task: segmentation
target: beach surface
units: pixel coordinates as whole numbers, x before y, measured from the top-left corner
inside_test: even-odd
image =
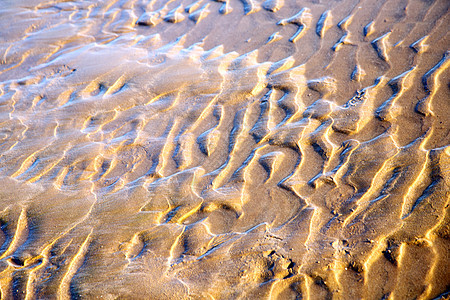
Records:
[[[105,0],[67,1],[5,0],[0,7],[0,299],[443,299],[450,296],[450,0],[329,0]]]

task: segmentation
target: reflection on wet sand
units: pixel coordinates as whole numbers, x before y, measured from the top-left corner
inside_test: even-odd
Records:
[[[240,299],[328,299],[430,299],[447,295],[450,283],[449,252],[450,119],[448,1],[397,0],[377,1],[190,0],[56,1],[7,1],[0,11],[0,220],[0,286],[2,299],[68,298],[143,299]]]

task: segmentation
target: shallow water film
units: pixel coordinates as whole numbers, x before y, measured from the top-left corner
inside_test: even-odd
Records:
[[[46,1],[4,0],[0,4],[0,299],[429,299],[449,297],[450,277],[450,75],[449,0],[328,0],[136,0]]]

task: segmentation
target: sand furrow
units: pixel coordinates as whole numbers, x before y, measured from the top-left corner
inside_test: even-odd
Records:
[[[196,0],[50,1],[6,1],[0,11],[0,125],[1,298],[58,298],[291,299],[430,299],[448,294],[448,255],[449,143],[449,66],[448,1],[395,0],[379,1]]]

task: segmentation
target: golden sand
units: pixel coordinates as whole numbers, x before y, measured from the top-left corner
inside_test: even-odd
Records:
[[[450,296],[450,248],[449,209],[450,173],[449,0],[326,1],[318,0],[197,0],[45,1],[5,0],[0,3],[0,287],[2,299],[429,299]]]

